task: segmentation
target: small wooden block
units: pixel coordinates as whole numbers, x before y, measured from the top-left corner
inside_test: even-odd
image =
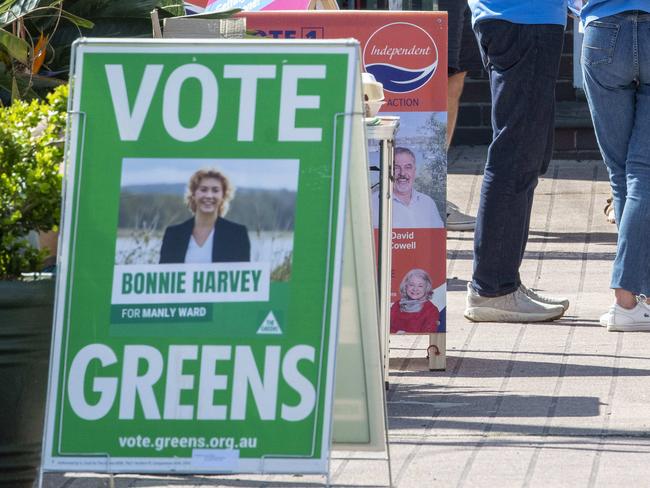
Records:
[[[446,370],[446,333],[433,333],[429,335],[429,344],[428,353],[429,371],[442,371]]]

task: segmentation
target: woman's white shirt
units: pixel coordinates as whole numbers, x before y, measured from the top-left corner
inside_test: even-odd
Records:
[[[184,263],[212,263],[212,254],[214,235],[214,230],[213,228],[208,237],[202,246],[199,246],[193,235],[191,236],[186,253]]]

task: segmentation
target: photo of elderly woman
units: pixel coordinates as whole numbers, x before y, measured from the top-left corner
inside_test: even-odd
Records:
[[[431,279],[428,273],[421,269],[414,268],[407,272],[400,284],[400,300],[394,303],[391,308],[391,333],[435,333],[439,324],[439,310],[431,301],[433,290]]]
[[[234,196],[235,189],[226,176],[215,168],[197,170],[189,179],[186,195],[186,204],[194,216],[179,224],[167,227],[164,233],[160,254],[160,263],[192,263],[245,262],[250,261],[250,243],[247,228],[243,225],[225,219],[229,204]]]

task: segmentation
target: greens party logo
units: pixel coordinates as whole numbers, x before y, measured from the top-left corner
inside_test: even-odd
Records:
[[[384,26],[375,31],[370,37],[364,48],[363,59],[365,70],[373,75],[381,83],[386,91],[401,94],[417,90],[429,82],[438,67],[439,58],[437,47],[432,37],[423,29],[415,24],[403,22],[396,22]]]

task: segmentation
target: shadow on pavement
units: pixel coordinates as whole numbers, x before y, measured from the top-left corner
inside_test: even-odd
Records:
[[[263,488],[321,488],[325,487],[325,482],[309,481],[301,476],[295,476],[296,481],[274,481],[266,479],[262,480],[241,479],[235,475],[203,476],[189,475],[185,476],[173,475],[168,476],[164,475],[135,476],[129,475],[115,475],[114,480],[114,488],[162,488],[178,486],[183,488],[200,487]],[[45,473],[44,478],[43,488],[112,488],[108,475],[101,475],[85,474],[80,477],[75,477],[73,472],[69,476],[53,473]],[[354,487],[363,488],[386,488],[386,485],[360,484],[355,483]],[[328,485],[333,488],[342,488],[349,485],[338,484],[334,482]]]
[[[615,256],[615,252],[583,252],[577,251],[573,252],[569,251],[526,251],[523,259],[535,261],[564,260],[606,261],[613,262]],[[473,260],[473,250],[456,250],[447,252],[447,258],[457,260]]]
[[[614,453],[637,454],[650,451],[650,446],[647,442],[647,438],[639,436],[638,442],[632,439],[639,433],[626,431],[619,433],[614,433],[612,437],[621,435],[626,436],[633,436],[621,441],[616,441],[603,444],[605,440],[599,431],[592,434],[569,439],[561,437],[562,434],[554,434],[543,438],[527,439],[518,440],[511,437],[501,438],[489,438],[481,437],[476,440],[463,441],[452,438],[439,437],[434,440],[429,441],[401,439],[391,439],[391,445],[408,445],[417,444],[444,447],[474,449],[479,442],[483,447],[516,448],[540,448],[558,450],[593,451],[602,451]],[[496,424],[497,427],[504,424]]]
[[[528,243],[555,243],[553,244],[565,243],[569,244],[574,243],[585,243],[588,235],[590,244],[600,244],[615,245],[617,240],[616,226],[612,225],[612,232],[592,232],[588,233],[560,232],[548,232],[531,230],[529,234]],[[474,240],[473,233],[457,231],[449,231],[448,236],[448,241],[466,241],[470,242]]]
[[[454,377],[503,378],[507,369],[509,377],[531,378],[533,382],[534,378],[544,377],[557,378],[561,367],[565,369],[564,377],[612,377],[612,366],[604,366],[540,361],[534,361],[512,358],[504,359],[469,357],[458,357],[453,355],[453,351],[448,351],[447,360],[447,370],[442,372],[429,372],[428,367],[428,362],[426,358],[409,358],[408,363],[404,364],[405,358],[390,358],[391,377],[402,377],[417,376],[444,378],[453,375]],[[618,367],[616,376],[634,376],[645,377],[650,376],[650,368],[634,368]],[[462,361],[461,365],[457,368],[457,361]],[[487,354],[494,351],[482,351]]]

